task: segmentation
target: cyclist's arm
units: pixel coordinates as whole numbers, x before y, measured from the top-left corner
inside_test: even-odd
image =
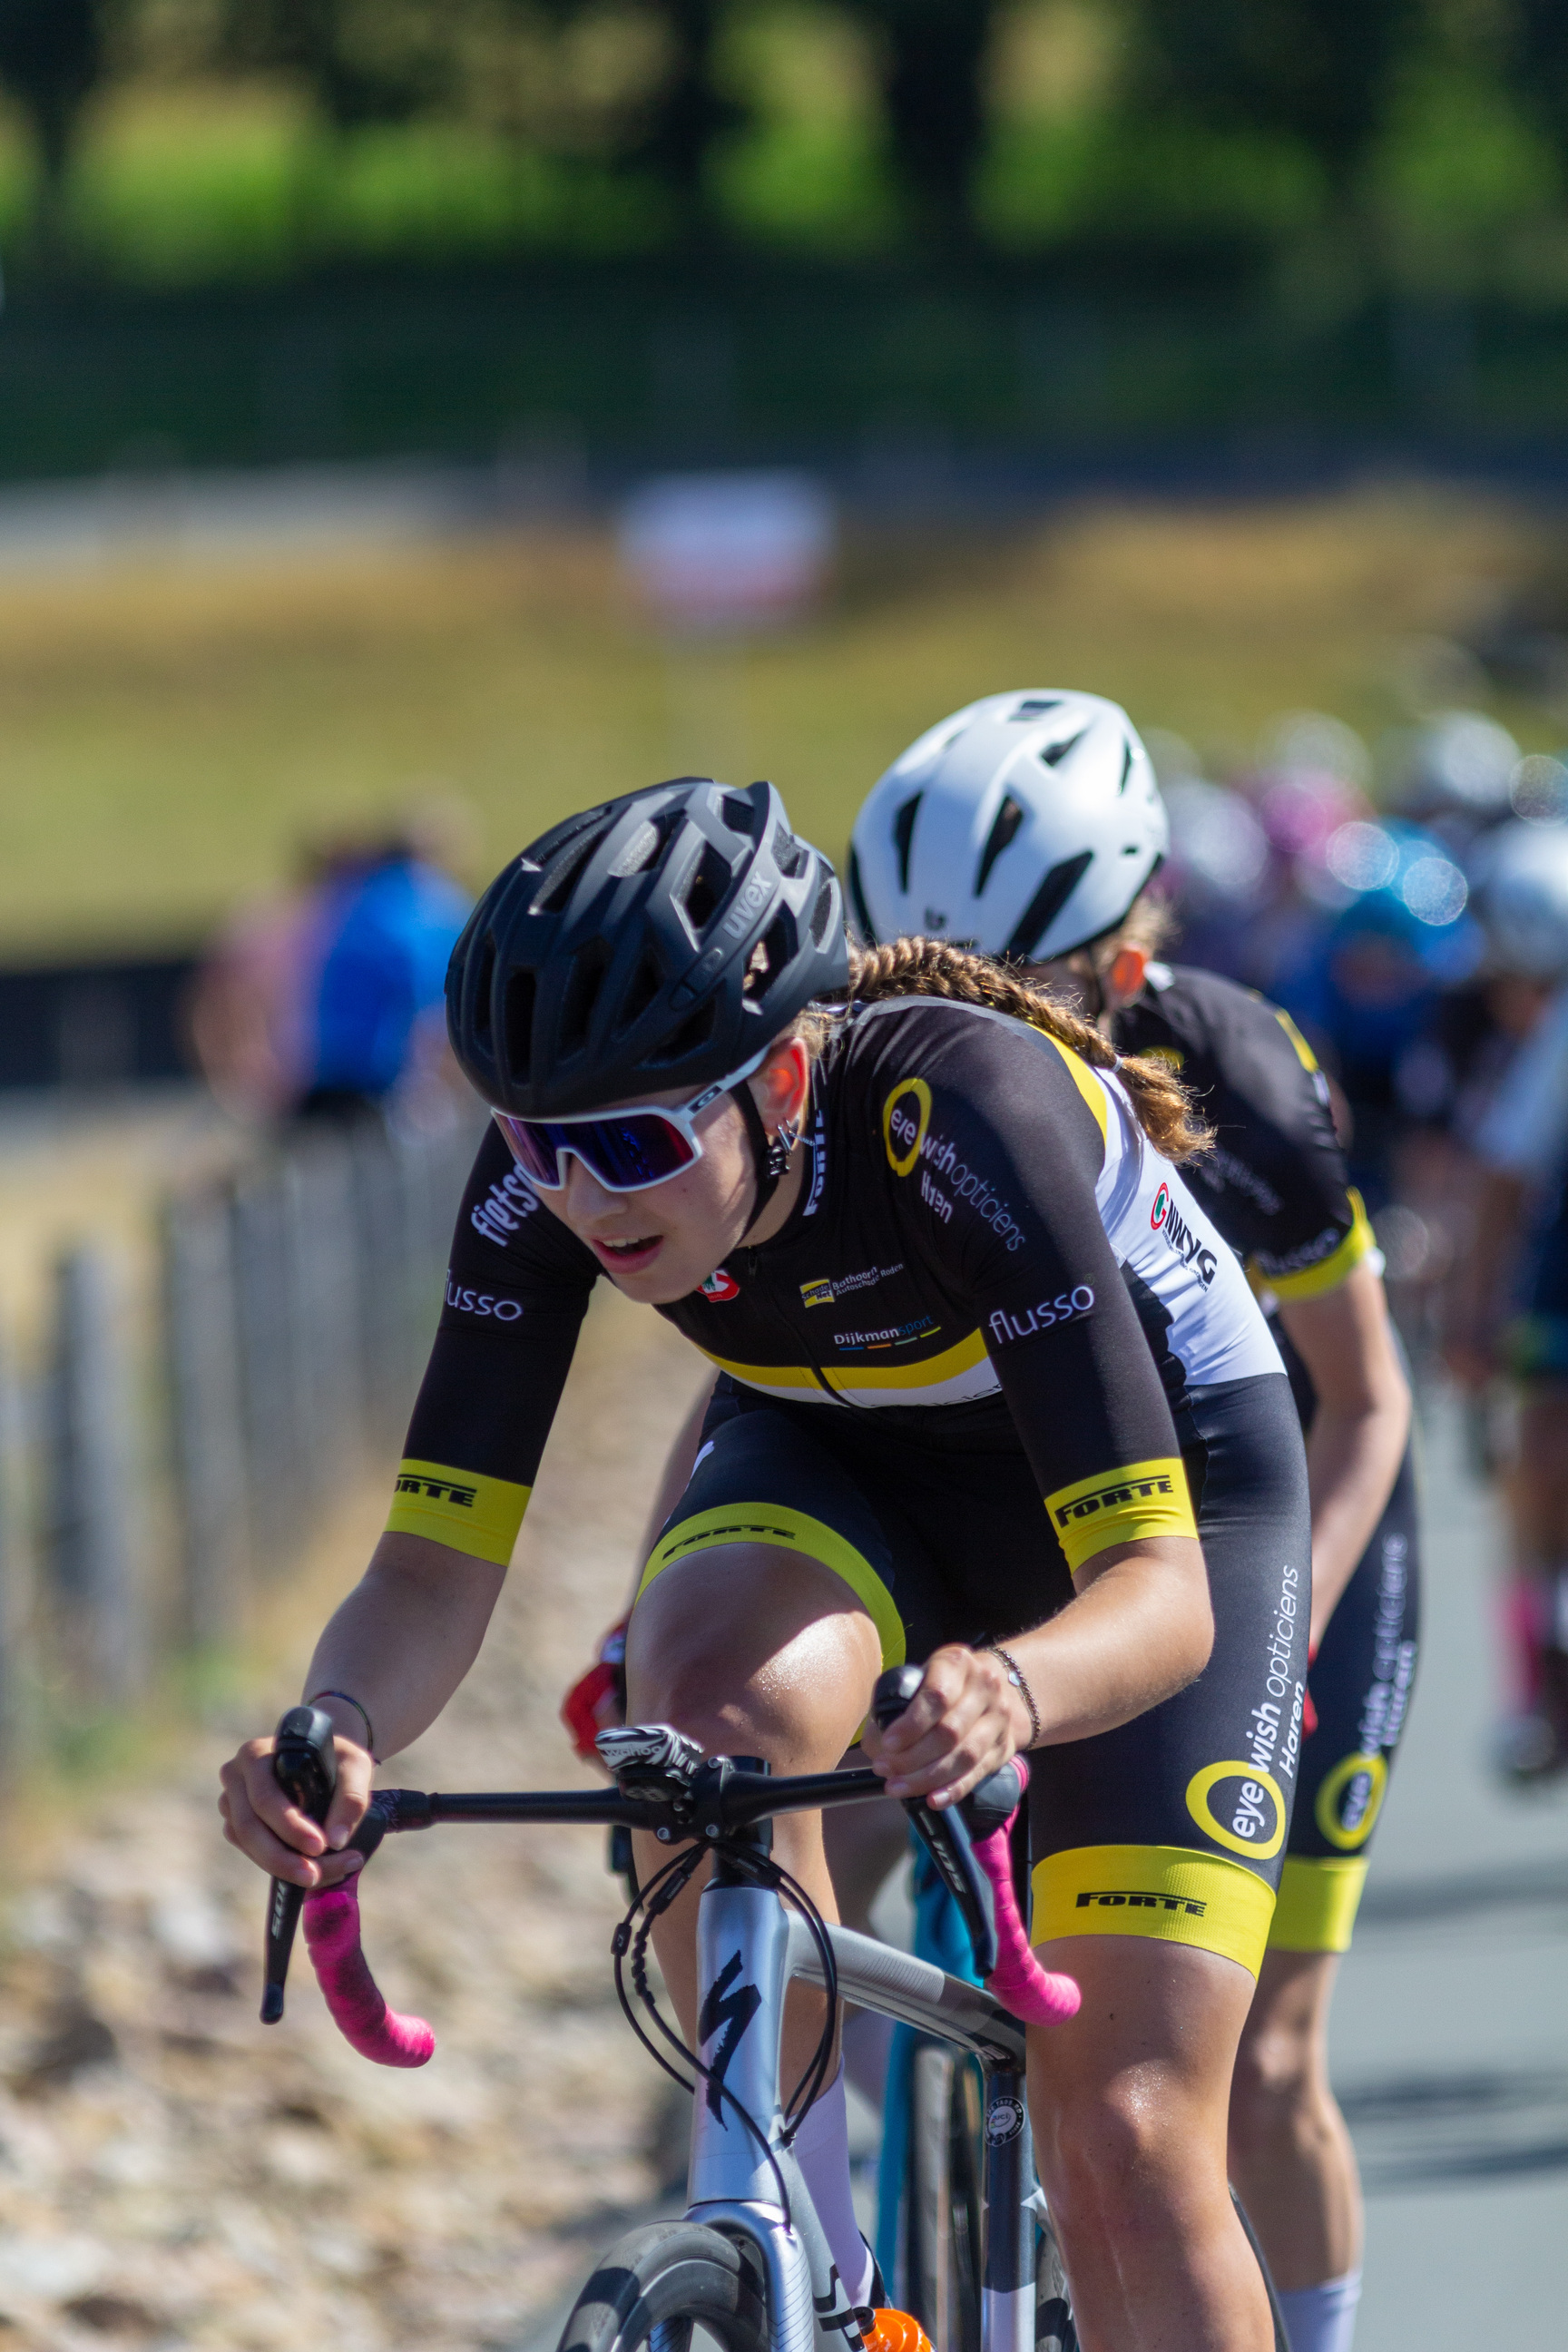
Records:
[[[381,1538],[364,1575],[334,1612],[317,1644],[301,1694],[353,1693],[374,1725],[379,1759],[409,1746],[439,1716],[477,1657],[506,1573],[505,1569],[416,1535],[387,1533]],[[365,1724],[358,1709],[340,1696],[319,1700],[338,1729],[339,1782],[323,1833],[289,1804],[272,1774],[271,1739],[249,1741],[225,1773],[225,1814],[229,1839],[270,1874],[309,1887],[349,1875],[358,1858],[337,1855],[363,1815],[371,1793],[374,1760],[364,1748]]]
[[[1363,1258],[1338,1286],[1317,1296],[1279,1301],[1279,1318],[1311,1377],[1318,1402],[1306,1444],[1312,1526],[1312,1643],[1319,1641],[1377,1525],[1397,1476],[1411,1425],[1411,1394],[1394,1339],[1382,1280],[1373,1262]]]

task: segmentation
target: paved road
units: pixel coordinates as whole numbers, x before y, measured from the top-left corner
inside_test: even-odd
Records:
[[[1491,1595],[1500,1538],[1491,1498],[1468,1476],[1453,1405],[1439,1399],[1426,1416],[1428,1588],[1425,1647],[1411,1726],[1381,1824],[1362,1916],[1335,2003],[1334,2077],[1358,2146],[1369,2198],[1366,2285],[1356,2352],[1463,2352],[1494,2342],[1512,2352],[1559,2352],[1568,2336],[1568,1788],[1528,1799],[1505,1791],[1489,1768],[1486,1747],[1500,1675]]]

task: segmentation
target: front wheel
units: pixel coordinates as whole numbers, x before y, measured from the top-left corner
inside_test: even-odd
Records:
[[[648,2225],[626,2234],[603,2259],[575,2303],[560,2340],[559,2352],[689,2352],[693,2326],[700,2326],[730,2352],[768,2352],[768,2321],[763,2284],[742,2249],[716,2231],[695,2223],[679,2221]]]

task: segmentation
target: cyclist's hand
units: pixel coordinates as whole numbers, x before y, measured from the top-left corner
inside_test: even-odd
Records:
[[[927,1797],[939,1807],[954,1803],[1029,1743],[1030,1727],[1026,1708],[995,1654],[949,1644],[932,1654],[920,1688],[902,1714],[884,1731],[868,1722],[861,1742],[875,1769],[885,1777],[889,1798]]]
[[[326,1823],[321,1826],[292,1802],[276,1779],[273,1761],[276,1740],[271,1737],[249,1740],[221,1769],[222,1793],[218,1801],[227,1840],[269,1874],[310,1889],[339,1883],[362,1866],[362,1855],[341,1851],[363,1817],[372,1794],[374,1761],[363,1747],[340,1734],[335,1739],[338,1780]]]

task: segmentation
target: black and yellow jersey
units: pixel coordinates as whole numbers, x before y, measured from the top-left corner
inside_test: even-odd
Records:
[[[911,997],[854,1009],[838,1020],[815,1070],[807,1177],[782,1233],[759,1248],[738,1250],[692,1295],[659,1310],[743,1391],[960,1452],[1022,1451],[1070,1567],[1117,1542],[1194,1528],[1177,1423],[1191,1391],[1281,1372],[1280,1360],[1237,1262],[1180,1173],[1149,1146],[1119,1085],[1033,1027],[983,1009]],[[510,1557],[599,1265],[520,1173],[493,1129],[481,1146],[460,1211],[439,1330],[415,1412],[390,1524],[501,1563]]]
[[[1344,1155],[1333,1130],[1327,1083],[1310,1048],[1286,1013],[1235,982],[1199,969],[1154,963],[1140,999],[1115,1014],[1113,1037],[1121,1053],[1164,1058],[1193,1091],[1197,1110],[1215,1131],[1215,1147],[1189,1171],[1197,1198],[1259,1287],[1284,1300],[1315,1296],[1333,1288],[1375,1245],[1361,1198],[1348,1184]]]

